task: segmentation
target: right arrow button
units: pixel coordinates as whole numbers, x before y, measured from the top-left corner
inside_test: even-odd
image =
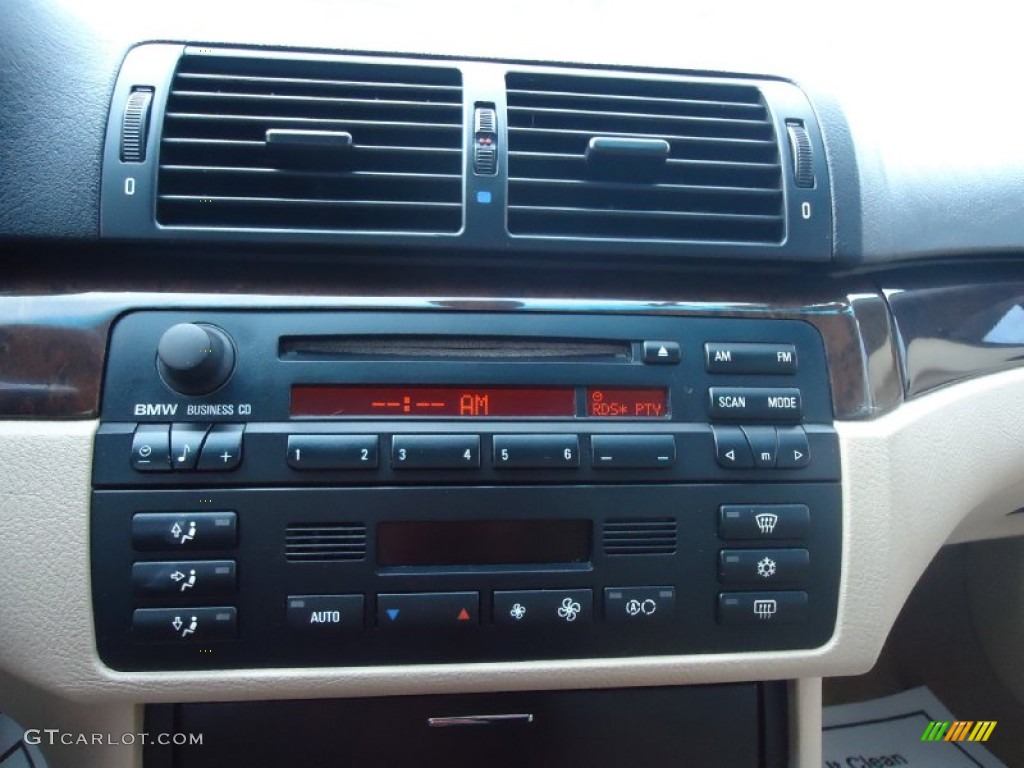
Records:
[[[808,437],[803,427],[780,427],[777,429],[778,435],[778,451],[776,465],[777,469],[800,469],[808,466],[810,462],[810,453]]]

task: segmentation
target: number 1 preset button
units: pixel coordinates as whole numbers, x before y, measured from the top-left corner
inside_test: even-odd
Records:
[[[287,446],[287,463],[292,469],[305,471],[320,470],[369,470],[376,469],[378,465],[378,435],[289,435]]]
[[[395,435],[392,439],[391,466],[395,470],[412,469],[478,469],[480,465],[480,435]]]

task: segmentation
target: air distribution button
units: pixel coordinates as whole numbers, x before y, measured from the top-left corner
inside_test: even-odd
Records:
[[[211,325],[191,323],[181,323],[170,327],[162,336],[157,347],[157,368],[164,382],[173,390],[182,394],[193,395],[209,394],[223,386],[231,376],[235,363],[234,345],[225,332]]]

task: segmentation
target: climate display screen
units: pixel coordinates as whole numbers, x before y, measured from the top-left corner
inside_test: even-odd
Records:
[[[378,564],[383,567],[434,566],[463,566],[579,563],[589,561],[591,554],[592,524],[591,520],[500,520],[496,521],[399,521],[380,523],[377,528]]]

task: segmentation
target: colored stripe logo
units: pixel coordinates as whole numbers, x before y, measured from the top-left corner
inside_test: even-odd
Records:
[[[920,741],[983,742],[988,740],[997,725],[997,721],[933,721],[926,727]]]

